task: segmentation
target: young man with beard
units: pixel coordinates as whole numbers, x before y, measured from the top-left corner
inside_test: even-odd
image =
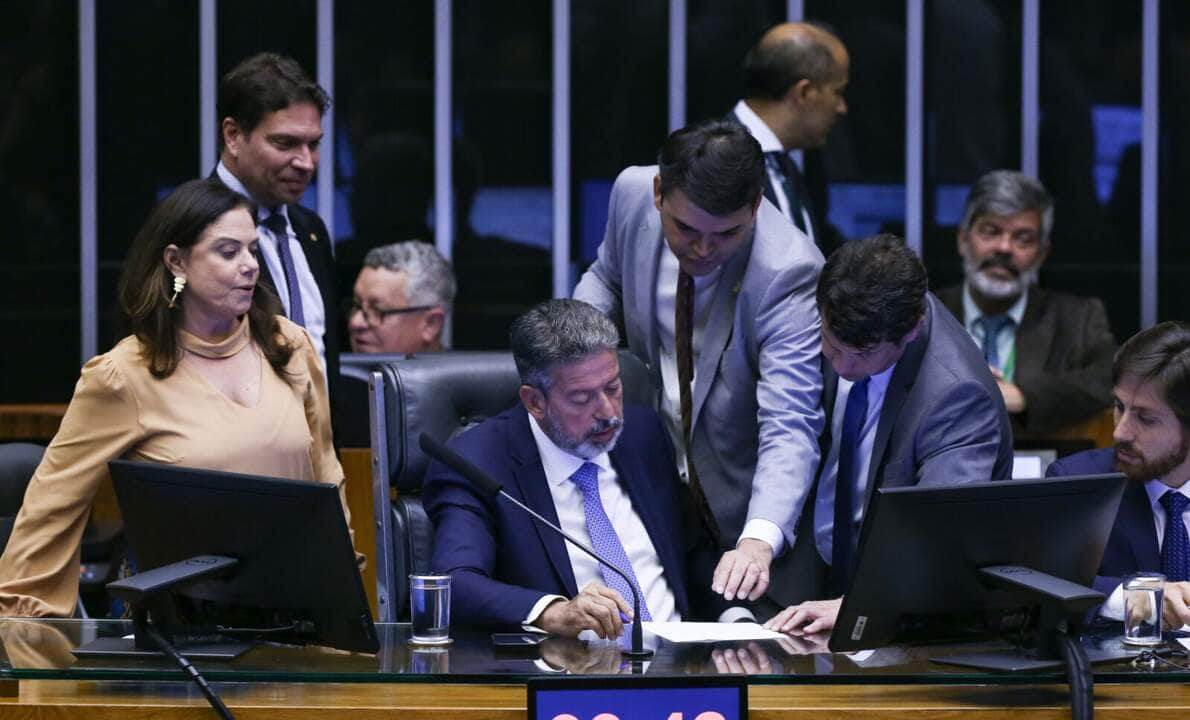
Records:
[[[1098,612],[1109,619],[1123,619],[1122,577],[1140,571],[1161,571],[1166,577],[1162,616],[1166,627],[1178,628],[1190,622],[1190,537],[1186,528],[1190,518],[1190,411],[1190,323],[1166,322],[1140,332],[1125,343],[1116,356],[1112,369],[1115,414],[1114,449],[1102,449],[1076,454],[1053,463],[1046,472],[1052,477],[1121,471],[1129,480],[1094,585],[1109,597]]]
[[[510,342],[521,380],[519,405],[484,422],[452,441],[449,446],[499,480],[505,491],[601,553],[627,573],[640,592],[642,620],[712,619],[726,612],[726,603],[709,588],[717,555],[689,507],[689,493],[677,478],[673,452],[660,419],[652,410],[623,405],[618,356],[619,334],[609,318],[581,301],[558,299],[542,303],[514,321]],[[601,637],[618,637],[632,615],[631,590],[625,581],[512,505],[494,498],[437,462],[429,467],[422,497],[436,528],[431,569],[452,575],[452,604],[455,620],[471,626],[533,630],[571,637],[590,629]]]
[[[966,274],[963,285],[940,291],[938,296],[981,347],[997,381],[1017,433],[1047,433],[1085,418],[1111,405],[1109,372],[1116,345],[1101,301],[1037,287],[1038,273],[1049,252],[1053,213],[1053,201],[1039,181],[1016,171],[998,170],[984,175],[972,186],[956,241]]]

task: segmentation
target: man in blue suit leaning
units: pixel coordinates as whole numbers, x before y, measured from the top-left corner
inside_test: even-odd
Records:
[[[660,418],[648,409],[623,405],[615,326],[595,308],[580,301],[558,299],[542,303],[517,319],[511,330],[511,346],[521,379],[520,404],[486,421],[450,442],[451,447],[502,483],[505,491],[596,549],[625,570],[641,593],[642,620],[666,621],[718,617],[727,605],[709,588],[716,555],[689,506],[689,494],[676,475],[674,455]],[[618,637],[632,614],[631,591],[623,580],[507,502],[490,497],[463,477],[435,462],[429,469],[422,497],[436,530],[431,568],[451,575],[453,617],[464,624],[497,628],[530,627],[569,637],[590,629],[601,637]]]
[[[1129,480],[1093,586],[1109,596],[1098,614],[1111,619],[1123,619],[1122,577],[1140,571],[1160,571],[1168,578],[1164,588],[1163,622],[1167,627],[1177,628],[1190,623],[1190,539],[1186,526],[1190,519],[1190,409],[1190,323],[1166,322],[1143,331],[1129,339],[1115,356],[1112,369],[1115,416],[1114,447],[1075,454],[1049,465],[1048,476],[1063,476],[1123,472]]]

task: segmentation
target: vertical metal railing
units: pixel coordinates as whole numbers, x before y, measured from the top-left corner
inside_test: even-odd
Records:
[[[96,0],[78,0],[79,126],[80,253],[79,257],[80,295],[81,362],[85,362],[97,354],[98,325],[97,258],[97,173],[96,58]]]
[[[924,156],[923,150],[924,134],[924,0],[906,0],[906,59],[905,98],[906,102],[905,171],[905,238],[907,245],[920,255],[922,251],[923,234]]]
[[[553,216],[552,241],[552,288],[554,297],[569,297],[571,290],[570,254],[571,200],[570,166],[571,160],[570,87],[570,0],[553,0],[552,41],[552,181]]]

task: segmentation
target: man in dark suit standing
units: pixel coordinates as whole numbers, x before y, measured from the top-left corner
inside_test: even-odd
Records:
[[[1053,202],[1044,187],[1035,179],[1015,171],[997,170],[982,176],[971,188],[957,240],[965,275],[964,284],[938,292],[940,298],[984,351],[1018,433],[1044,434],[1074,423],[1111,405],[1110,367],[1116,346],[1103,304],[1099,300],[1038,288],[1038,273],[1050,250],[1050,232],[1053,222]]]
[[[294,59],[271,53],[259,53],[241,62],[221,79],[218,97],[221,148],[220,161],[214,173],[225,185],[251,198],[258,206],[257,213],[262,281],[277,291],[288,318],[306,328],[324,362],[332,408],[335,415],[339,367],[339,324],[332,243],[327,228],[317,214],[297,204],[317,170],[322,133],[321,118],[331,100],[325,91],[310,79]]]
[[[1012,433],[999,391],[982,358],[962,328],[927,290],[926,271],[917,257],[896,236],[880,235],[844,244],[827,261],[818,283],[817,300],[822,322],[824,369],[823,406],[828,416],[814,493],[800,520],[797,547],[800,589],[810,600],[783,610],[766,624],[780,631],[811,634],[832,628],[853,570],[860,527],[875,488],[920,485],[939,486],[1010,478],[1012,463]]]
[[[791,154],[798,151],[813,151],[822,146],[838,117],[847,112],[845,93],[849,78],[849,56],[846,48],[836,36],[825,28],[810,23],[782,23],[771,28],[748,53],[744,64],[746,97],[737,103],[730,115],[744,125],[759,142],[766,158],[767,176],[764,194],[774,205],[828,255],[838,245],[833,232],[826,224],[826,185],[818,153],[803,153],[805,173]]]
[[[516,320],[511,331],[512,350],[522,381],[519,405],[476,426],[451,442],[452,448],[501,482],[505,491],[594,548],[626,572],[641,595],[641,619],[659,621],[717,617],[727,606],[709,587],[717,555],[688,508],[689,494],[677,478],[673,453],[660,418],[649,409],[623,406],[615,326],[597,309],[580,301],[557,299],[540,304]],[[431,568],[451,575],[453,617],[465,624],[497,628],[534,628],[569,637],[590,629],[601,637],[618,637],[632,611],[631,592],[624,580],[510,504],[492,497],[436,462],[428,470],[423,492],[425,507],[436,528]]]
[[[1190,401],[1190,323],[1167,322],[1137,333],[1122,346],[1111,369],[1115,412],[1114,449],[1101,449],[1075,454],[1049,465],[1047,477],[1123,472],[1129,480],[1094,583],[1095,588],[1109,597],[1098,613],[1115,621],[1123,618],[1122,578],[1141,571],[1162,572],[1166,577],[1162,616],[1166,627],[1179,628],[1190,623],[1190,512]]]

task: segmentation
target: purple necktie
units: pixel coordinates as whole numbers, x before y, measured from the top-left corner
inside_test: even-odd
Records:
[[[262,223],[274,236],[277,241],[278,252],[287,288],[289,301],[289,320],[305,328],[303,308],[299,283],[289,243],[288,224],[285,216],[279,212],[275,212],[266,217]]]
[[[587,528],[593,548],[602,556],[625,572],[639,592],[639,585],[622,543],[605,512],[600,496],[598,484],[598,466],[586,461],[570,478],[579,488],[582,493]],[[623,578],[601,564],[600,571],[606,585],[615,590],[628,602],[632,604],[633,595]],[[642,621],[651,621],[651,617],[642,591],[640,595],[640,612]]]

